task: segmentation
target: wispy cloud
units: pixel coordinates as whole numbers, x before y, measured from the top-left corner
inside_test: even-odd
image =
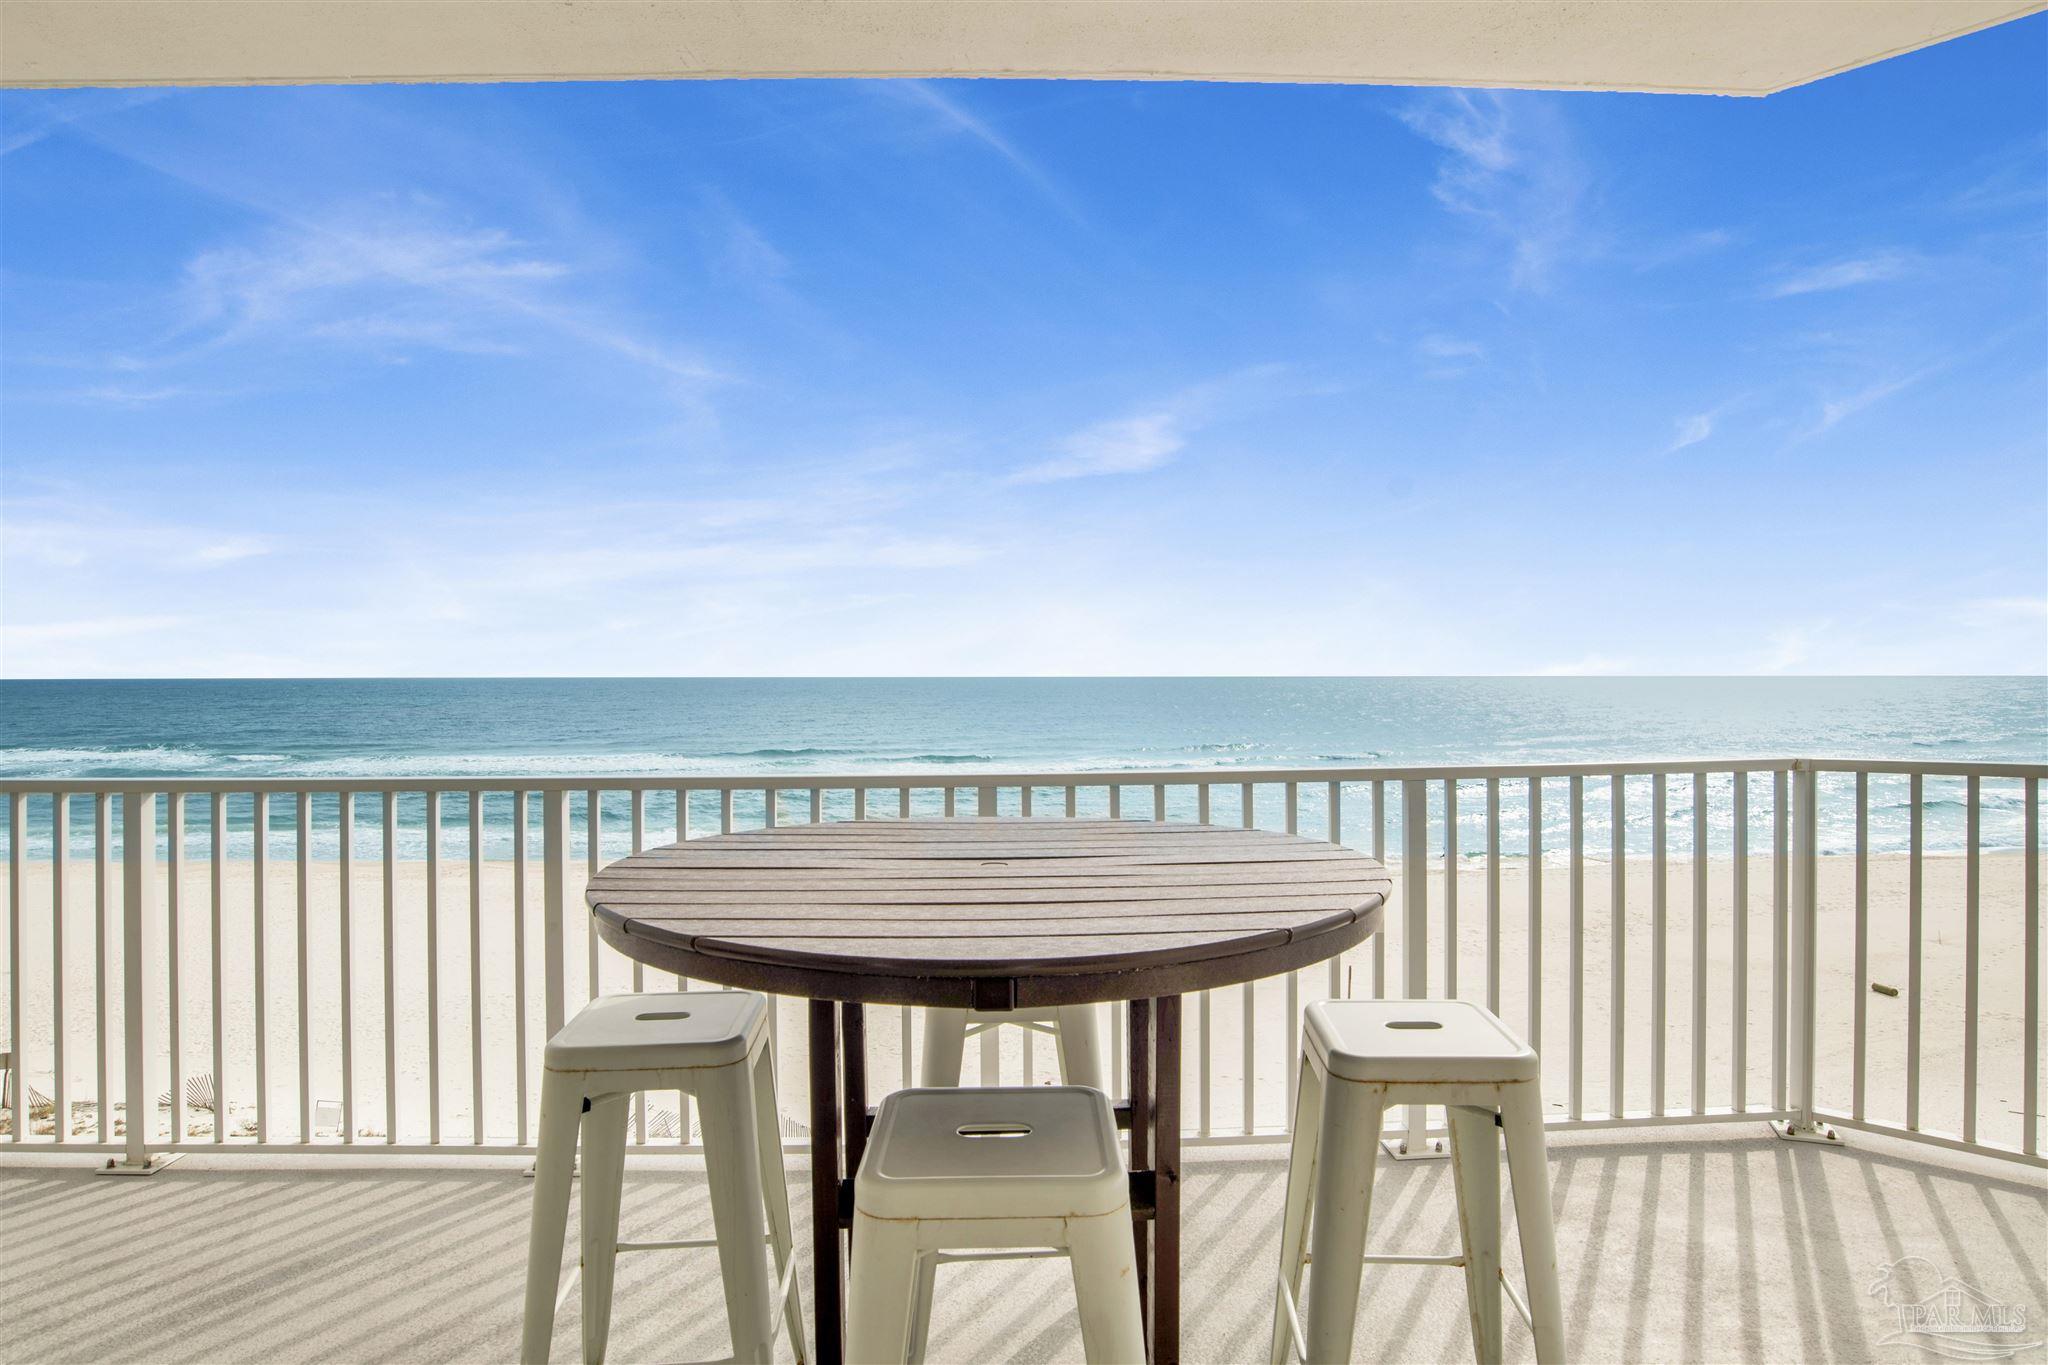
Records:
[[[1079,224],[1086,219],[1066,189],[1032,158],[967,106],[965,101],[951,96],[933,82],[922,80],[893,80],[871,83],[871,87],[930,113],[945,127],[974,139],[1001,158],[1028,184],[1067,218]]]
[[[1179,392],[1161,401],[1125,415],[1087,425],[1059,441],[1056,456],[1013,472],[1007,481],[1014,484],[1036,484],[1091,477],[1143,473],[1163,467],[1184,449],[1193,433],[1212,421],[1272,397],[1286,367],[1261,364]]]
[[[1062,443],[1060,456],[1018,471],[1011,478],[1015,483],[1041,483],[1077,478],[1146,472],[1164,465],[1185,447],[1189,420],[1186,414],[1170,407],[1093,424],[1067,437]]]
[[[1785,275],[1765,288],[1765,295],[1770,298],[1783,298],[1838,290],[1899,279],[1909,272],[1912,259],[1902,252],[1886,250],[1850,257],[1811,267]]]
[[[1859,390],[1822,401],[1817,419],[1807,434],[1816,435],[1826,431],[1858,413],[1915,385],[1937,371],[1942,366],[1932,366],[1869,385]]]
[[[1540,97],[1492,91],[1445,91],[1426,94],[1396,112],[1404,125],[1445,150],[1431,189],[1436,199],[1452,212],[1474,219],[1506,243],[1510,253],[1510,280],[1516,288],[1540,291],[1549,287],[1557,265],[1569,254],[1579,234],[1578,212],[1588,179],[1557,105]]]
[[[1710,411],[1684,416],[1677,420],[1674,437],[1663,453],[1672,454],[1708,440],[1713,434],[1717,413]]]
[[[1416,344],[1416,352],[1423,360],[1429,377],[1439,379],[1455,378],[1467,373],[1486,359],[1488,352],[1484,345],[1476,341],[1445,333],[1434,332],[1423,335]]]

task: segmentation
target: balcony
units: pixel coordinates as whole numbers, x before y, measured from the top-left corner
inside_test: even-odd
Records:
[[[2039,765],[1760,760],[1488,768],[704,778],[6,783],[10,1057],[0,1168],[10,1253],[0,1268],[0,1315],[33,1358],[507,1358],[516,1339],[538,1048],[556,1019],[594,992],[668,985],[590,938],[579,891],[591,868],[650,843],[772,823],[946,813],[1239,822],[1334,837],[1385,859],[1398,878],[1385,933],[1329,964],[1187,1001],[1186,1356],[1237,1361],[1264,1353],[1299,1006],[1324,995],[1456,994],[1489,1002],[1543,1052],[1570,1355],[1590,1359],[1862,1359],[1912,1355],[1897,1309],[1959,1284],[2041,1322],[2048,1207],[2040,1182]],[[1075,1322],[1041,1315],[1061,1265],[951,1266],[942,1277],[934,1359],[1077,1359]],[[613,1341],[618,1357],[713,1358],[726,1350],[711,1257],[627,1260]],[[634,1117],[627,1236],[702,1236],[709,1218],[689,1111],[656,1095]],[[1431,1267],[1371,1268],[1359,1347],[1366,1359],[1469,1359],[1460,1279]],[[1381,1162],[1374,1248],[1443,1253],[1456,1237],[1443,1162]],[[917,1016],[892,1007],[870,1009],[870,1085],[907,1083]],[[801,1006],[784,1000],[777,1044],[790,1161],[804,1162]],[[969,1076],[1048,1080],[1050,1050],[1008,1030],[970,1049]],[[145,1167],[169,1153],[190,1158],[147,1182],[92,1179],[91,1165]],[[1781,1142],[1771,1122],[1832,1130],[1831,1144]],[[557,1325],[558,1352],[573,1353],[574,1306]],[[1528,1359],[1528,1336],[1511,1323],[1509,1356]],[[1420,1151],[1436,1131],[1388,1132]]]

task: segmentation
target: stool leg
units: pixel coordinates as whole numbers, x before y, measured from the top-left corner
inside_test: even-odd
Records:
[[[1292,1347],[1292,1333],[1279,1297],[1297,1301],[1306,1251],[1310,1209],[1314,1198],[1324,1085],[1305,1052],[1299,1066],[1294,1121],[1285,1194],[1273,1331],[1268,1365],[1282,1365]]]
[[[700,1072],[700,1120],[714,1224],[734,1360],[749,1365],[761,1365],[771,1359],[770,1321],[774,1308],[774,1288],[767,1274],[765,1210],[760,1150],[756,1136],[756,1113],[752,1066],[744,1062]]]
[[[612,1307],[626,1134],[630,1096],[622,1093],[593,1099],[582,1121],[583,1177],[581,1195],[581,1288],[583,1354],[586,1365],[599,1365],[605,1358]]]
[[[1099,1007],[1091,1005],[1057,1007],[1054,1014],[1063,1084],[1090,1087],[1106,1091],[1101,1055]]]
[[[1493,1110],[1463,1106],[1447,1106],[1447,1113],[1471,1326],[1476,1360],[1482,1365],[1500,1365],[1503,1355],[1500,1255],[1499,1139]]]
[[[1538,1365],[1554,1365],[1564,1359],[1562,1312],[1542,1107],[1537,1085],[1525,1083],[1503,1088],[1502,1111],[1513,1196],[1523,1254],[1526,1285]]]
[[[578,1082],[555,1071],[543,1075],[520,1357],[526,1365],[545,1365],[549,1358],[567,1223],[583,1097]]]
[[[1385,1088],[1331,1079],[1325,1086],[1312,1229],[1312,1255],[1315,1271],[1310,1282],[1305,1327],[1310,1362],[1339,1362],[1351,1359],[1365,1242],[1368,1228],[1374,1170],[1385,1106]]]
[[[847,1365],[902,1365],[910,1359],[913,1337],[912,1309],[920,1263],[916,1226],[913,1222],[873,1220],[856,1214],[849,1295],[846,1352]]]
[[[1134,1241],[1130,1233],[1131,1219],[1128,1209],[1110,1215],[1070,1219],[1067,1223],[1067,1237],[1085,1357],[1090,1365],[1142,1365],[1146,1358],[1142,1308],[1137,1290]]]
[[[928,1347],[931,1319],[935,1297],[935,1277],[939,1262],[936,1252],[919,1253],[917,1271],[911,1308],[911,1342],[908,1358],[910,1365],[924,1365]]]
[[[923,1087],[955,1087],[960,1085],[968,1014],[964,1009],[931,1007],[925,1010],[919,1084]]]
[[[794,1254],[793,1233],[781,1137],[773,1048],[762,1048],[755,1066],[755,1128],[766,1210],[774,1256],[776,1275],[780,1278]],[[801,1308],[799,1276],[791,1275],[783,1307],[785,1328],[798,1365],[804,1365],[807,1355]]]

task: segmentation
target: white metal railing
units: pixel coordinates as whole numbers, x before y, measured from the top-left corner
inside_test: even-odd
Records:
[[[674,982],[601,946],[580,901],[581,882],[602,863],[655,841],[780,823],[936,814],[1185,819],[1283,829],[1343,841],[1385,859],[1397,874],[1385,931],[1340,960],[1193,999],[1191,1141],[1267,1140],[1286,1132],[1300,1005],[1322,995],[1468,995],[1499,1011],[1542,1052],[1559,1127],[1773,1120],[1846,1125],[2046,1165],[2040,1146],[2039,788],[2048,764],[1756,760],[1407,768],[703,777],[6,781],[8,1086],[0,1112],[17,1147],[117,1153],[131,1165],[166,1150],[523,1150],[530,1147],[539,1045],[584,998]],[[1046,1070],[1026,1031],[982,1034],[982,1075],[1030,1079]],[[879,1009],[869,1045],[896,1057],[870,1074],[910,1083],[915,1012]],[[634,1115],[637,1141],[689,1145],[692,1123],[680,1097],[647,1099]],[[1392,1136],[1415,1145],[1437,1132],[1412,1108]],[[1123,1020],[1112,1011],[1113,1075],[1123,1072]],[[776,1030],[787,1074],[804,1037]]]

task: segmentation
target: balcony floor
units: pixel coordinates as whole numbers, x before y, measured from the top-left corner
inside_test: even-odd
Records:
[[[0,1309],[10,1361],[344,1360],[503,1361],[516,1355],[529,1188],[514,1160],[188,1159],[149,1180],[95,1179],[76,1160],[18,1158],[0,1169]],[[2048,1196],[2037,1171],[1851,1133],[1844,1150],[1789,1145],[1746,1123],[1723,1128],[1553,1135],[1551,1152],[1569,1353],[1574,1360],[1928,1360],[1918,1346],[1885,1342],[1894,1318],[1868,1291],[1886,1264],[1915,1255],[1998,1301],[2025,1307],[2032,1342],[2048,1317]],[[1194,1149],[1188,1153],[1184,1352],[1191,1361],[1263,1359],[1285,1159],[1278,1146]],[[1063,1262],[950,1266],[940,1275],[933,1361],[1078,1360],[1078,1334]],[[688,1252],[629,1256],[622,1263],[611,1355],[617,1360],[716,1358],[727,1350],[714,1256]],[[1471,1360],[1459,1275],[1434,1267],[1369,1267],[1356,1350],[1359,1360]],[[1447,1164],[1379,1164],[1373,1249],[1450,1252],[1456,1240]],[[624,1213],[627,1237],[700,1235],[710,1227],[704,1179],[689,1158],[658,1158],[630,1168]],[[557,1323],[556,1359],[580,1357],[574,1296]],[[1509,1311],[1508,1359],[1530,1359],[1530,1339]]]

